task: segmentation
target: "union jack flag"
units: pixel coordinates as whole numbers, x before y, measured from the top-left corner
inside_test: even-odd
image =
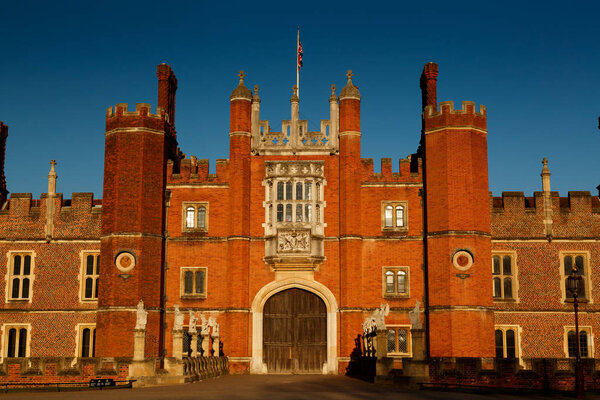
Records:
[[[297,61],[298,65],[298,69],[300,69],[303,65],[303,52],[301,43],[299,39],[298,38]]]

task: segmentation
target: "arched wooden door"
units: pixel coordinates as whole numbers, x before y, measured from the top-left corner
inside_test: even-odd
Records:
[[[269,298],[265,304],[263,312],[263,356],[269,373],[322,373],[323,364],[327,362],[327,318],[326,307],[323,301],[316,295],[307,291],[299,289],[290,289],[278,293]]]

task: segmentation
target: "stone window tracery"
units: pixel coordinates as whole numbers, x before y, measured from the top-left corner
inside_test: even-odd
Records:
[[[382,204],[382,230],[387,231],[406,231],[408,227],[407,220],[407,201],[384,201]]]
[[[195,203],[183,202],[183,219],[182,230],[185,232],[206,232],[208,228],[208,202],[201,202]]]
[[[98,293],[99,264],[100,256],[99,252],[83,252],[82,255],[81,296],[81,300],[86,301],[97,301]]]
[[[33,275],[34,261],[33,253],[27,252],[10,252],[10,266],[8,280],[8,300],[31,300],[33,285]]]

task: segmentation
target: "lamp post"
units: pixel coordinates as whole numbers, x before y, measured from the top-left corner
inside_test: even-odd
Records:
[[[581,275],[577,274],[577,268],[573,266],[571,273],[566,279],[566,286],[568,291],[572,294],[574,307],[575,321],[576,351],[575,376],[575,389],[577,398],[585,398],[584,389],[583,371],[581,366],[580,349],[580,339],[578,325],[578,296],[583,287],[583,279]]]

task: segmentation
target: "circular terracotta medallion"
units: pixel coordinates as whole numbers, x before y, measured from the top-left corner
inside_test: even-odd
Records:
[[[458,270],[465,271],[472,267],[473,261],[473,257],[471,253],[465,250],[459,250],[454,253],[452,258],[452,262],[455,268],[460,269]]]
[[[134,255],[128,252],[121,252],[117,257],[115,261],[115,263],[118,269],[123,272],[128,272],[132,270],[135,266],[136,261]]]

